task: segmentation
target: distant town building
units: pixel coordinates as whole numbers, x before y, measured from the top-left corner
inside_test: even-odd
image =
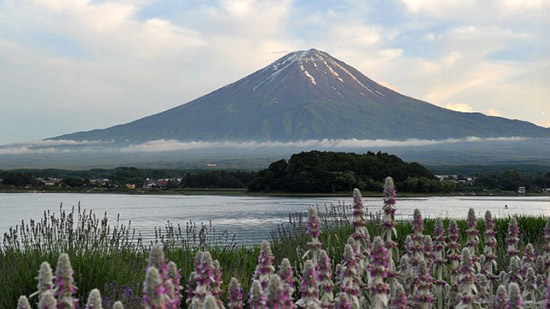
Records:
[[[207,165],[206,163],[206,167],[215,167],[218,165],[213,163],[208,163]]]
[[[58,186],[61,181],[61,179],[55,178],[47,178],[43,179],[44,186]]]
[[[525,194],[526,192],[526,188],[524,186],[520,186],[518,189],[518,194]]]
[[[94,185],[98,186],[96,185],[100,185],[102,186],[109,182],[110,180],[106,178],[100,178],[98,179],[90,179],[90,184]]]

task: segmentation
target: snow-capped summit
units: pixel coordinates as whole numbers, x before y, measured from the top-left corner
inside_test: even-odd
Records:
[[[431,139],[459,138],[468,136],[489,137],[524,136],[550,136],[550,129],[539,127],[527,122],[487,116],[479,113],[459,113],[399,94],[373,81],[354,68],[323,51],[310,49],[290,53],[259,70],[233,83],[192,101],[163,112],[128,123],[101,130],[75,133],[57,137],[61,139],[86,140],[112,140],[122,143],[134,143],[162,139],[175,139],[185,141],[255,140],[288,141],[311,139],[395,139],[400,140],[412,138]]]

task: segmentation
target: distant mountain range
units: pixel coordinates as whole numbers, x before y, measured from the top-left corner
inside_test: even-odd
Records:
[[[513,136],[534,137],[550,137],[550,130],[525,121],[513,120],[476,113],[463,113],[450,110],[400,94],[377,83],[347,64],[322,51],[312,49],[290,53],[262,69],[233,83],[194,100],[163,112],[128,123],[107,128],[58,136],[52,139],[77,140],[101,140],[119,143],[132,144],[161,139],[173,139],[183,141],[290,141],[314,139],[381,139],[402,140],[414,138],[423,139],[441,139],[470,137],[509,137]]]

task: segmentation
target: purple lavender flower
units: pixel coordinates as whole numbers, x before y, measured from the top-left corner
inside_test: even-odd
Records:
[[[162,280],[159,273],[158,269],[154,266],[150,266],[147,270],[145,281],[143,285],[144,286],[143,293],[143,304],[146,309],[157,309],[164,308],[165,304],[166,292],[162,285]]]
[[[412,290],[413,283],[415,280],[416,275],[414,273],[414,268],[409,265],[407,256],[402,256],[400,260],[398,270],[398,275],[401,283],[402,282],[407,288],[408,286],[408,290]]]
[[[430,274],[427,268],[426,262],[424,260],[420,260],[417,267],[417,271],[416,276],[417,274],[416,286],[414,296],[416,303],[420,308],[424,308],[429,307],[433,303],[434,299],[431,293],[431,287],[432,279]]]
[[[547,220],[546,225],[544,229],[544,234],[545,244],[543,248],[544,253],[543,254],[543,258],[544,262],[545,270],[543,277],[547,279],[550,274],[550,217],[548,217]]]
[[[466,231],[467,237],[466,246],[469,248],[472,258],[476,259],[476,252],[477,248],[479,245],[479,237],[478,239],[479,232],[477,228],[477,221],[474,209],[470,208],[468,212],[467,221],[468,228]]]
[[[124,309],[124,307],[121,301],[116,301],[113,305],[113,309]]]
[[[257,280],[253,280],[253,282],[251,286],[250,295],[248,303],[250,309],[264,309],[265,307],[265,295],[263,292],[260,282]]]
[[[318,238],[321,234],[319,218],[318,217],[317,212],[313,206],[309,206],[308,219],[308,224],[307,226],[308,230],[308,234],[313,238]]]
[[[460,271],[459,268],[460,258],[461,260],[460,251],[460,245],[458,241],[460,234],[460,232],[455,220],[451,220],[449,224],[448,231],[448,240],[449,238],[448,247],[448,251],[447,258],[450,264],[451,264],[449,268],[450,280],[451,289],[456,291],[458,288],[458,276]]]
[[[424,221],[420,212],[418,209],[415,209],[413,217],[412,228],[413,232],[414,232],[411,236],[411,240],[407,243],[408,248],[407,249],[409,258],[408,262],[414,269],[422,259],[424,261],[424,237],[423,233],[424,229]]]
[[[281,278],[276,274],[272,274],[270,278],[267,288],[266,296],[266,300],[265,304],[267,308],[280,309],[284,308],[285,301],[282,289]]]
[[[371,262],[370,267],[371,277],[379,277],[383,279],[387,278],[387,250],[384,245],[383,240],[378,236],[374,238],[373,248],[371,252]]]
[[[493,308],[496,309],[506,309],[506,305],[507,295],[506,287],[503,285],[499,285],[497,292],[494,298],[493,304]]]
[[[31,307],[27,297],[25,296],[20,296],[20,299],[19,297],[18,302],[17,309],[31,309]]]
[[[505,277],[506,277],[506,282],[511,282],[516,283],[521,286],[524,282],[522,274],[521,261],[518,256],[514,256],[510,259],[510,263],[508,268],[508,272]]]
[[[437,278],[435,282],[436,286],[436,295],[438,302],[437,308],[443,308],[443,290],[448,283],[443,279],[443,275],[446,270],[446,265],[447,261],[445,255],[445,249],[447,245],[445,235],[445,230],[441,218],[437,218],[435,222],[434,229],[434,240],[433,244],[434,252],[434,259],[432,268],[437,276]]]
[[[286,300],[285,307],[290,308],[294,307],[293,299],[294,289],[294,274],[290,262],[288,258],[284,258],[280,264],[278,274],[282,281],[283,291],[284,297]]]
[[[191,272],[189,277],[187,281],[187,288],[186,293],[187,297],[186,299],[186,303],[189,307],[191,305],[195,296],[195,291],[197,287],[196,272],[194,271],[192,272]]]
[[[437,218],[434,224],[433,247],[436,254],[440,251],[441,254],[439,258],[442,259],[444,258],[444,251],[447,245],[446,240],[445,234],[445,230],[441,218]]]
[[[187,295],[186,302],[188,306],[192,306],[191,305],[195,296],[195,291],[198,285],[197,278],[197,274],[201,272],[202,272],[202,256],[203,252],[201,251],[197,251],[194,258],[194,271],[190,273],[190,275],[187,281],[187,288],[186,293]]]
[[[355,258],[356,272],[358,276],[362,274],[363,270],[363,259],[364,257],[361,252],[361,248],[358,242],[356,242],[352,237],[348,237],[347,244],[351,246],[353,250],[354,256]]]
[[[199,267],[195,271],[196,288],[193,294],[192,304],[194,307],[201,306],[204,302],[206,296],[212,294],[212,285],[215,284],[216,278],[216,272],[212,258],[210,253],[208,251],[201,253],[201,261]]]
[[[407,298],[405,291],[403,287],[398,281],[395,285],[395,291],[394,296],[391,301],[391,308],[398,309],[408,309]]]
[[[334,307],[336,309],[352,309],[352,303],[349,298],[347,294],[343,293],[340,293],[338,297],[337,301]]]
[[[519,251],[517,246],[519,241],[519,226],[515,217],[512,217],[509,222],[508,229],[507,242],[508,246],[507,253],[510,258],[518,255]]]
[[[385,232],[389,231],[391,236],[391,233],[397,233],[393,230],[396,224],[395,220],[396,206],[395,208],[396,200],[396,193],[393,180],[391,177],[387,177],[385,182],[384,189],[384,204],[383,208],[384,214],[384,220],[383,227]]]
[[[317,277],[314,264],[312,260],[307,260],[304,265],[304,268],[302,273],[301,288],[301,298],[295,304],[299,307],[305,308],[311,305],[319,306],[320,305],[318,288]]]
[[[221,286],[223,282],[222,281],[221,276],[222,278],[222,273],[221,269],[220,264],[217,260],[214,260],[212,264],[213,270],[213,275],[212,279],[213,279],[210,285],[210,292],[215,298],[220,308],[224,306],[220,299],[221,297],[222,291]]]
[[[354,201],[353,224],[355,228],[354,233],[350,236],[356,243],[355,252],[357,263],[357,276],[362,279],[364,272],[368,266],[369,261],[370,249],[370,235],[366,227],[365,215],[366,211],[364,206],[362,202],[362,197],[360,192],[358,189],[354,189],[353,194]]]
[[[536,275],[533,269],[534,268],[528,267],[527,269],[524,283],[523,294],[527,301],[529,301],[534,304],[537,300],[536,296],[538,293],[537,280]]]
[[[197,251],[197,253],[196,253],[193,261],[195,269],[196,270],[200,268],[201,266],[202,261],[202,257],[203,251]]]
[[[494,220],[490,211],[486,211],[485,215],[484,230],[484,257],[485,255],[484,263],[482,266],[482,273],[486,276],[489,281],[494,281],[497,279],[493,273],[494,269],[496,269],[496,244],[497,246],[496,236]],[[492,295],[492,285],[488,287]]]
[[[366,225],[365,218],[365,210],[364,206],[362,202],[362,196],[360,191],[356,188],[353,191],[354,207],[353,205],[354,211],[353,213],[354,219],[353,223],[355,227],[361,226],[365,226]]]
[[[55,298],[53,293],[50,289],[41,294],[40,297],[38,305],[38,309],[56,309],[58,305],[56,298]]]
[[[430,269],[433,263],[434,263],[435,257],[433,245],[432,238],[430,235],[426,235],[425,237],[424,235],[424,240],[423,249],[424,257],[426,261],[428,269]]]
[[[522,303],[523,303],[519,286],[515,283],[513,282],[508,285],[508,297],[506,303],[506,309],[521,309],[523,308]]]
[[[388,176],[385,180],[383,191],[384,195],[384,204],[392,204],[392,205],[396,203],[395,199],[396,195],[396,192],[393,178]]]
[[[167,264],[169,281],[169,292],[168,294],[170,302],[167,307],[170,308],[181,308],[181,301],[182,297],[181,292],[183,288],[180,284],[181,276],[176,264],[172,261]]]
[[[471,256],[469,248],[463,248],[461,257],[459,282],[461,294],[461,301],[460,306],[468,307],[469,306],[479,306],[476,295],[477,293],[476,280],[474,266],[474,262]]]
[[[334,299],[333,293],[334,285],[332,279],[332,273],[333,275],[330,259],[324,249],[320,253],[319,261],[317,265],[317,273],[318,277],[317,279],[320,284],[319,286],[321,306],[324,308],[332,308]]]
[[[163,250],[161,246],[152,246],[150,251],[149,254],[148,263],[148,267],[154,266],[155,267],[161,272],[161,270],[165,268],[165,259]],[[162,273],[161,276],[162,278]]]
[[[530,243],[528,243],[525,248],[524,250],[524,254],[522,259],[523,269],[523,274],[525,275],[529,267],[534,268],[535,268],[536,256],[536,254],[533,245]]]
[[[99,290],[97,289],[93,289],[89,294],[89,295],[85,309],[103,309],[101,296]]]
[[[43,262],[40,267],[38,277],[36,278],[38,282],[37,286],[38,290],[38,291],[32,294],[31,297],[37,294],[41,294],[47,291],[52,290],[54,286],[53,283],[53,275],[51,267],[49,263],[47,262]]]
[[[358,296],[360,289],[357,281],[357,267],[356,263],[355,256],[353,249],[348,243],[344,250],[344,254],[341,266],[341,274],[340,289],[341,293],[347,294],[349,301],[356,306],[359,306],[359,300]]]
[[[547,286],[546,282],[547,282],[546,278],[544,277],[546,273],[545,268],[543,256],[539,255],[538,255],[536,259],[535,268],[535,272],[537,275],[537,284],[540,286]]]
[[[276,271],[272,264],[274,258],[269,244],[267,241],[263,241],[261,245],[261,249],[257,265],[254,276],[254,279],[258,279],[262,287],[262,289],[266,289],[269,281],[270,276]]]
[[[394,251],[398,257],[397,243],[393,241],[392,236],[397,237],[397,232],[395,228],[396,223],[395,218],[396,206],[395,208],[396,200],[396,193],[393,179],[391,177],[387,177],[385,181],[384,190],[384,204],[383,208],[384,214],[382,228],[382,236],[385,241],[385,246],[388,250],[388,276],[390,279],[395,278],[398,273],[395,272]]]
[[[228,309],[242,309],[244,308],[243,304],[243,300],[242,289],[240,284],[236,278],[232,277],[229,284],[228,289],[229,300],[228,303]]]
[[[481,274],[477,274],[476,285],[478,289],[477,294],[477,299],[480,304],[480,305],[485,306],[492,303],[492,296],[489,288],[491,285],[486,276],[485,275],[480,273]]]
[[[318,239],[321,233],[320,228],[320,223],[318,217],[317,212],[314,207],[310,206],[308,216],[308,234],[312,237],[312,241],[307,243],[308,250],[303,258],[310,254],[312,259],[313,259],[314,263],[317,263],[319,251],[322,249],[322,243]]]
[[[168,262],[167,264],[162,246],[155,245],[157,246],[152,246],[150,251],[146,271],[147,271],[149,267],[154,267],[158,270],[161,281],[159,289],[163,291],[165,295],[163,296],[164,302],[164,308],[171,309],[179,308],[181,304],[181,289],[180,282],[181,276],[177,269],[177,265],[173,262]]]
[[[388,265],[388,252],[384,245],[382,238],[377,236],[374,239],[369,268],[370,268],[370,278],[369,287],[373,298],[372,302],[373,308],[383,308],[387,307],[388,301],[388,295],[389,289],[388,284],[383,281],[388,277],[387,267]]]
[[[415,209],[413,215],[412,229],[414,233],[422,234],[424,230],[424,221],[422,217],[421,212],[417,209]]]
[[[223,308],[219,306],[218,302],[214,296],[212,295],[208,295],[206,296],[201,309],[220,309]]]
[[[74,308],[79,300],[74,298],[77,288],[74,284],[73,274],[74,272],[71,265],[69,257],[67,254],[64,253],[59,256],[55,272],[55,296],[57,296],[57,302],[59,307],[64,308]]]

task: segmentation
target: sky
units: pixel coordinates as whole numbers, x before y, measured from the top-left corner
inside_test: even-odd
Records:
[[[360,1],[222,0],[218,1],[192,0],[0,0],[0,145],[42,139],[72,132],[106,127],[127,122],[180,105],[248,75],[292,51],[314,48],[324,51],[354,67],[370,78],[403,94],[454,110],[526,120],[542,126],[550,126],[550,0],[382,0]]]

